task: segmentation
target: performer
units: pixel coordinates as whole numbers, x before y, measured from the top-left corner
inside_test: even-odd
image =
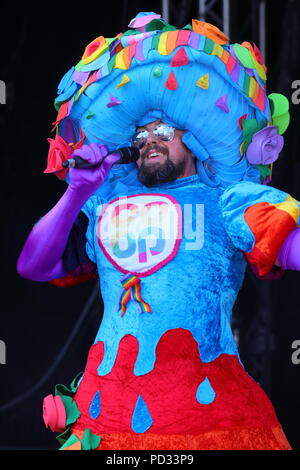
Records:
[[[103,319],[89,354],[84,374],[75,378],[70,387],[60,385],[44,401],[45,424],[58,433],[62,449],[290,449],[271,402],[259,385],[244,371],[230,327],[232,309],[248,263],[260,278],[276,279],[283,275],[285,269],[299,269],[299,203],[290,195],[267,185],[271,178],[272,166],[283,146],[283,133],[289,124],[288,100],[280,94],[266,95],[266,68],[257,47],[249,43],[229,44],[226,36],[215,26],[196,20],[181,30],[169,25],[156,14],[142,12],[129,23],[130,30],[113,38],[98,37],[87,46],[79,63],[67,72],[58,86],[56,136],[50,142],[47,171],[68,182],[65,193],[52,210],[35,225],[26,242],[18,262],[18,273],[29,279],[68,286],[99,275],[104,307]],[[137,163],[116,164],[120,157],[115,150],[133,145],[140,151]],[[93,167],[64,169],[61,164],[72,157],[81,157]]]

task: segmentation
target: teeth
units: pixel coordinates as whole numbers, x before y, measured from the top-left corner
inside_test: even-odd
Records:
[[[157,156],[162,155],[159,153],[154,152],[156,153],[150,153],[148,156],[148,158],[156,157]]]

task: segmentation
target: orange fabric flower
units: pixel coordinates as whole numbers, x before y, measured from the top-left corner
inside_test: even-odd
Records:
[[[229,39],[220,29],[213,25],[199,20],[193,19],[192,22],[192,28],[194,32],[201,34],[211,39],[218,44],[222,45],[226,43],[230,40]]]
[[[99,37],[95,39],[90,43],[86,46],[82,59],[87,59],[85,58],[89,57],[97,50],[107,42],[103,36],[99,36]]]

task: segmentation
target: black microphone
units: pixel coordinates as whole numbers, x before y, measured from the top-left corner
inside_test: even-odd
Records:
[[[140,156],[140,152],[138,148],[133,146],[134,147],[128,147],[120,148],[112,152],[109,152],[108,155],[117,153],[120,154],[120,159],[115,162],[115,164],[125,164],[137,161]],[[65,160],[62,164],[63,168],[86,168],[100,166],[102,162],[92,164],[87,161],[79,156],[74,156],[73,158]]]

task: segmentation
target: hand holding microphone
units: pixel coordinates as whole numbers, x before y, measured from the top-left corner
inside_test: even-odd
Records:
[[[126,147],[117,149],[113,152],[107,153],[107,156],[117,154],[119,154],[119,161],[113,162],[120,164],[125,164],[137,161],[140,155],[139,149],[136,147]],[[74,152],[71,159],[65,160],[62,165],[65,168],[87,168],[96,166],[100,163],[91,163],[86,159],[83,158]]]
[[[81,148],[74,151],[71,159],[63,161],[63,166],[70,168],[69,172],[70,180],[70,188],[88,195],[92,195],[105,180],[113,163],[123,163],[136,162],[140,155],[139,149],[135,147],[128,147],[116,150],[112,153],[108,153],[108,148],[104,145],[99,145],[95,143],[84,145]]]

